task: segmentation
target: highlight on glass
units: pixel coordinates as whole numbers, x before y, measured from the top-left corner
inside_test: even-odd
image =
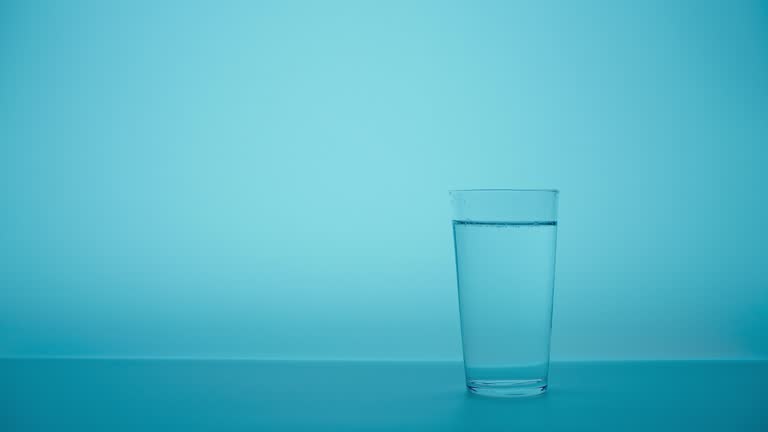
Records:
[[[450,192],[453,217],[453,231],[466,385],[470,392],[488,396],[511,397],[535,396],[546,392],[548,383],[556,249],[558,190],[526,190],[500,189],[496,190],[455,190]]]

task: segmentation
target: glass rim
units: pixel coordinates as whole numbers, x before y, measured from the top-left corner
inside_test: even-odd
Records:
[[[525,192],[548,193],[552,193],[559,194],[559,189],[517,189],[501,188],[497,189],[489,188],[485,188],[483,189],[452,189],[448,191],[449,193],[460,192]]]

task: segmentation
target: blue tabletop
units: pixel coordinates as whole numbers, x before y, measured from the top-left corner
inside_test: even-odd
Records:
[[[768,362],[638,362],[554,363],[551,369],[549,394],[529,399],[494,399],[468,394],[463,387],[463,371],[460,363],[259,361],[225,360],[15,360],[0,360],[0,431],[88,431],[159,430],[337,431],[566,430],[643,430],[768,430]]]

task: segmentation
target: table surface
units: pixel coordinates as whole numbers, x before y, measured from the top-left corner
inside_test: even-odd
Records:
[[[550,390],[546,395],[527,399],[496,399],[467,394],[463,386],[463,367],[457,362],[343,362],[212,360],[170,360],[0,359],[0,431],[152,431],[156,430],[341,431],[561,430],[565,431],[754,430],[768,431],[768,362],[737,361],[553,363],[550,375]]]

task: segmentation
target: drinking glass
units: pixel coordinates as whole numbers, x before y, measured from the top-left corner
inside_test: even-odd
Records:
[[[514,397],[539,395],[546,391],[548,383],[557,225],[558,190],[505,190],[455,190],[450,192],[453,215],[453,231],[466,385],[471,392],[489,396]]]

